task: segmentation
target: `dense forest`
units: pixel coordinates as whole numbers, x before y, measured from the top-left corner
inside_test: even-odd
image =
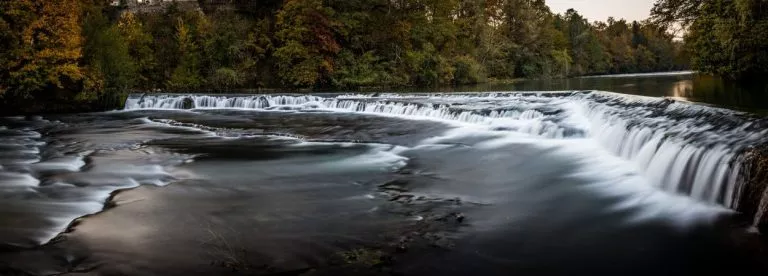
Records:
[[[676,27],[681,28],[685,31],[685,41],[691,55],[691,66],[698,71],[726,76],[737,79],[763,79],[768,72],[768,1],[762,0],[658,0],[652,11],[653,21],[660,25],[672,28]]]
[[[62,0],[56,1],[14,0],[0,2],[0,75],[0,96],[6,104],[24,99],[67,100],[62,102],[111,105],[120,101],[127,91],[160,89],[170,91],[227,90],[241,88],[284,88],[349,89],[373,87],[459,85],[491,81],[505,81],[522,78],[558,78],[583,75],[677,70],[687,68],[690,59],[697,68],[706,68],[734,57],[727,44],[703,53],[697,46],[710,43],[712,24],[719,24],[717,20],[708,21],[700,14],[730,8],[705,6],[694,17],[689,35],[693,47],[686,47],[668,31],[671,23],[681,19],[681,14],[663,14],[679,5],[697,4],[672,0],[660,1],[654,10],[657,20],[634,22],[610,18],[603,22],[590,22],[574,10],[554,15],[543,0],[199,0],[191,6],[172,3],[159,10],[145,11],[128,6],[128,1],[86,0]],[[756,19],[734,16],[736,23]],[[754,55],[737,59],[761,59],[765,56]],[[742,33],[753,30],[742,25]],[[724,37],[722,43],[735,43]],[[706,71],[722,73],[720,68]]]

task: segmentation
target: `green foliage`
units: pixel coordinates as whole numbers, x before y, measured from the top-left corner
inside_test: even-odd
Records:
[[[84,53],[84,59],[88,67],[92,80],[100,84],[77,95],[78,100],[96,100],[101,93],[122,93],[134,86],[136,77],[136,67],[129,53],[129,46],[127,41],[122,35],[117,25],[110,24],[99,6],[94,6],[86,14],[83,29],[83,34],[85,38]]]
[[[455,57],[453,67],[454,65],[455,70],[453,75],[454,79],[453,80],[454,84],[474,84],[483,82],[486,78],[486,75],[482,66],[479,62],[469,55]]]
[[[141,21],[132,13],[127,12],[122,14],[117,24],[118,29],[126,44],[127,44],[128,52],[136,67],[136,71],[135,87],[146,89],[156,88],[152,80],[153,75],[158,65],[154,56],[153,43],[153,38],[146,28],[146,25]]]
[[[338,25],[333,19],[334,12],[331,8],[324,6],[321,0],[286,0],[282,8],[276,15],[276,36],[279,46],[274,53],[277,63],[277,67],[284,84],[292,86],[311,86],[325,82],[334,69],[334,57],[341,49],[341,45],[335,40],[335,29]]]
[[[210,85],[226,89],[236,87],[242,84],[242,79],[240,75],[234,70],[230,68],[220,68],[215,70],[208,81]]]
[[[551,55],[553,62],[551,69],[551,75],[559,77],[563,77],[568,76],[573,62],[573,60],[569,54],[567,49],[560,50],[552,50]]]
[[[214,80],[222,80],[222,69],[232,70],[237,73],[235,82],[231,82],[223,88],[233,88],[248,84],[252,86],[258,86],[259,71],[265,60],[265,55],[271,47],[271,41],[265,31],[264,21],[254,21],[237,14],[225,13],[217,13],[210,16],[211,31],[203,34],[202,49],[204,56],[202,69],[209,79],[208,86],[218,86]],[[228,77],[235,76],[226,72]]]
[[[29,97],[52,96],[87,102],[103,99],[118,99],[130,90],[168,89],[175,90],[252,88],[258,87],[335,88],[351,89],[374,86],[427,86],[473,84],[491,79],[556,78],[593,74],[661,71],[685,68],[688,55],[692,55],[697,66],[711,72],[736,73],[764,70],[766,55],[757,50],[765,47],[765,5],[758,5],[759,0],[711,1],[706,4],[690,4],[691,0],[662,0],[654,10],[671,17],[680,16],[675,8],[695,11],[697,20],[691,22],[690,47],[682,47],[659,21],[637,22],[610,19],[606,22],[591,23],[573,9],[563,14],[553,14],[543,0],[253,0],[231,1],[228,7],[205,0],[199,1],[202,10],[195,10],[173,3],[166,10],[154,12],[132,11],[127,4],[115,8],[102,0],[79,0],[45,1],[19,0],[0,2],[0,71],[0,94]]]
[[[430,45],[427,49],[420,51],[406,51],[405,56],[405,63],[408,74],[409,82],[417,85],[426,86],[432,86],[444,84],[449,84],[453,79],[454,69],[451,63],[444,57],[434,52],[435,51]]]
[[[199,88],[203,82],[200,73],[200,56],[197,44],[195,43],[189,26],[185,24],[182,18],[178,18],[176,26],[176,31],[175,38],[178,57],[179,59],[176,67],[173,71],[167,86],[172,89],[192,89]]]
[[[768,29],[768,5],[762,0],[712,0],[708,1],[694,0],[658,0],[652,13],[653,19],[661,24],[668,25],[680,23],[689,28],[685,38],[688,50],[692,57],[692,65],[694,69],[709,73],[724,75],[736,78],[759,78],[768,73]]]
[[[569,54],[573,61],[573,65],[569,71],[572,75],[587,75],[608,73],[611,57],[621,53],[613,53],[613,55],[607,51],[606,43],[599,40],[600,30],[596,27],[589,24],[586,19],[572,9],[567,11],[567,13],[556,19],[558,27],[564,34],[570,45],[570,50]],[[630,47],[627,42],[619,43],[619,47]],[[632,69],[624,71],[622,73],[634,72]]]
[[[384,68],[380,62],[380,58],[376,56],[370,51],[358,56],[348,50],[342,50],[339,54],[336,60],[336,69],[333,75],[334,85],[339,87],[348,88],[355,88],[369,86],[373,86],[388,83],[388,76]]]

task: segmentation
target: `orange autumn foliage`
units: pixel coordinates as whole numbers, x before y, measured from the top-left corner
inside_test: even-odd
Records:
[[[0,94],[7,92],[8,87],[12,87],[17,94],[27,95],[31,92],[39,91],[47,87],[62,89],[69,85],[78,84],[85,77],[84,70],[79,64],[82,57],[83,38],[81,34],[81,5],[79,0],[40,1],[36,0],[16,0],[0,2],[0,14],[2,18],[0,24],[4,30],[2,46],[7,50],[0,54],[0,69],[3,73],[4,80],[0,80]]]

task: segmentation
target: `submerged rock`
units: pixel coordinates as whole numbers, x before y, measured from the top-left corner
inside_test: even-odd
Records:
[[[195,104],[193,100],[190,98],[185,98],[182,103],[182,109],[191,109],[195,108]]]

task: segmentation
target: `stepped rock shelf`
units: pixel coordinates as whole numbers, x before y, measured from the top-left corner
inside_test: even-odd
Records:
[[[503,131],[523,132],[546,139],[596,139],[610,152],[636,165],[654,186],[669,192],[683,194],[704,202],[718,204],[756,216],[755,225],[765,225],[763,214],[768,198],[762,197],[765,181],[755,175],[764,173],[756,162],[763,162],[762,152],[768,139],[768,121],[740,112],[665,99],[621,94],[599,91],[527,92],[412,94],[266,95],[133,95],[126,101],[125,110],[148,109],[231,109],[284,111],[301,110],[318,110],[388,115],[416,119],[428,119],[486,126]]]
[[[121,111],[0,117],[0,275],[51,275],[77,272],[98,275],[261,275],[314,273],[318,275],[703,275],[719,272],[741,275],[767,270],[763,239],[766,228],[767,120],[751,114],[674,100],[597,91],[556,92],[309,94],[210,95],[192,94],[130,94]]]

